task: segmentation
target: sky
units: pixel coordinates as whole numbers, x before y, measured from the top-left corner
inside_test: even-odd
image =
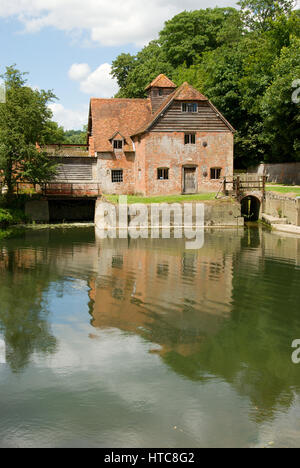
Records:
[[[0,0],[0,74],[4,72],[6,66],[16,64],[18,69],[24,72],[29,72],[28,79],[30,86],[42,89],[52,89],[59,100],[51,104],[55,120],[66,129],[80,129],[87,121],[89,101],[90,97],[112,97],[118,90],[117,84],[110,74],[112,61],[122,52],[134,54],[151,40],[156,38],[166,21],[182,11],[211,7],[236,6],[235,0],[154,0],[146,2],[138,0]]]

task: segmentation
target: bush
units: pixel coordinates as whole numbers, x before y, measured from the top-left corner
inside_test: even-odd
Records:
[[[23,211],[19,209],[14,209],[0,208],[0,228],[6,228],[11,225],[14,225],[22,223],[26,221],[26,217]]]

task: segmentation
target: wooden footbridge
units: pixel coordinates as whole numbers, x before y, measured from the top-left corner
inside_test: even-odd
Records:
[[[222,188],[223,193],[227,196],[232,196],[240,201],[244,198],[250,196],[255,196],[261,201],[265,198],[266,188],[266,184],[267,180],[266,176],[258,177],[257,175],[247,174],[244,174],[230,178],[225,177],[222,183]]]

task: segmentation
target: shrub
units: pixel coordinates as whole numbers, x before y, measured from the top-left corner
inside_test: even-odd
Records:
[[[14,209],[0,208],[0,228],[6,228],[11,225],[18,224],[19,224],[26,221],[26,217],[23,211],[19,209]]]

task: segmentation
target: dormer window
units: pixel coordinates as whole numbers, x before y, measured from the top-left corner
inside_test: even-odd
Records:
[[[196,103],[182,103],[182,112],[191,113],[197,113],[198,111],[198,104]]]
[[[119,150],[123,149],[123,140],[113,140],[113,147],[115,150]]]

